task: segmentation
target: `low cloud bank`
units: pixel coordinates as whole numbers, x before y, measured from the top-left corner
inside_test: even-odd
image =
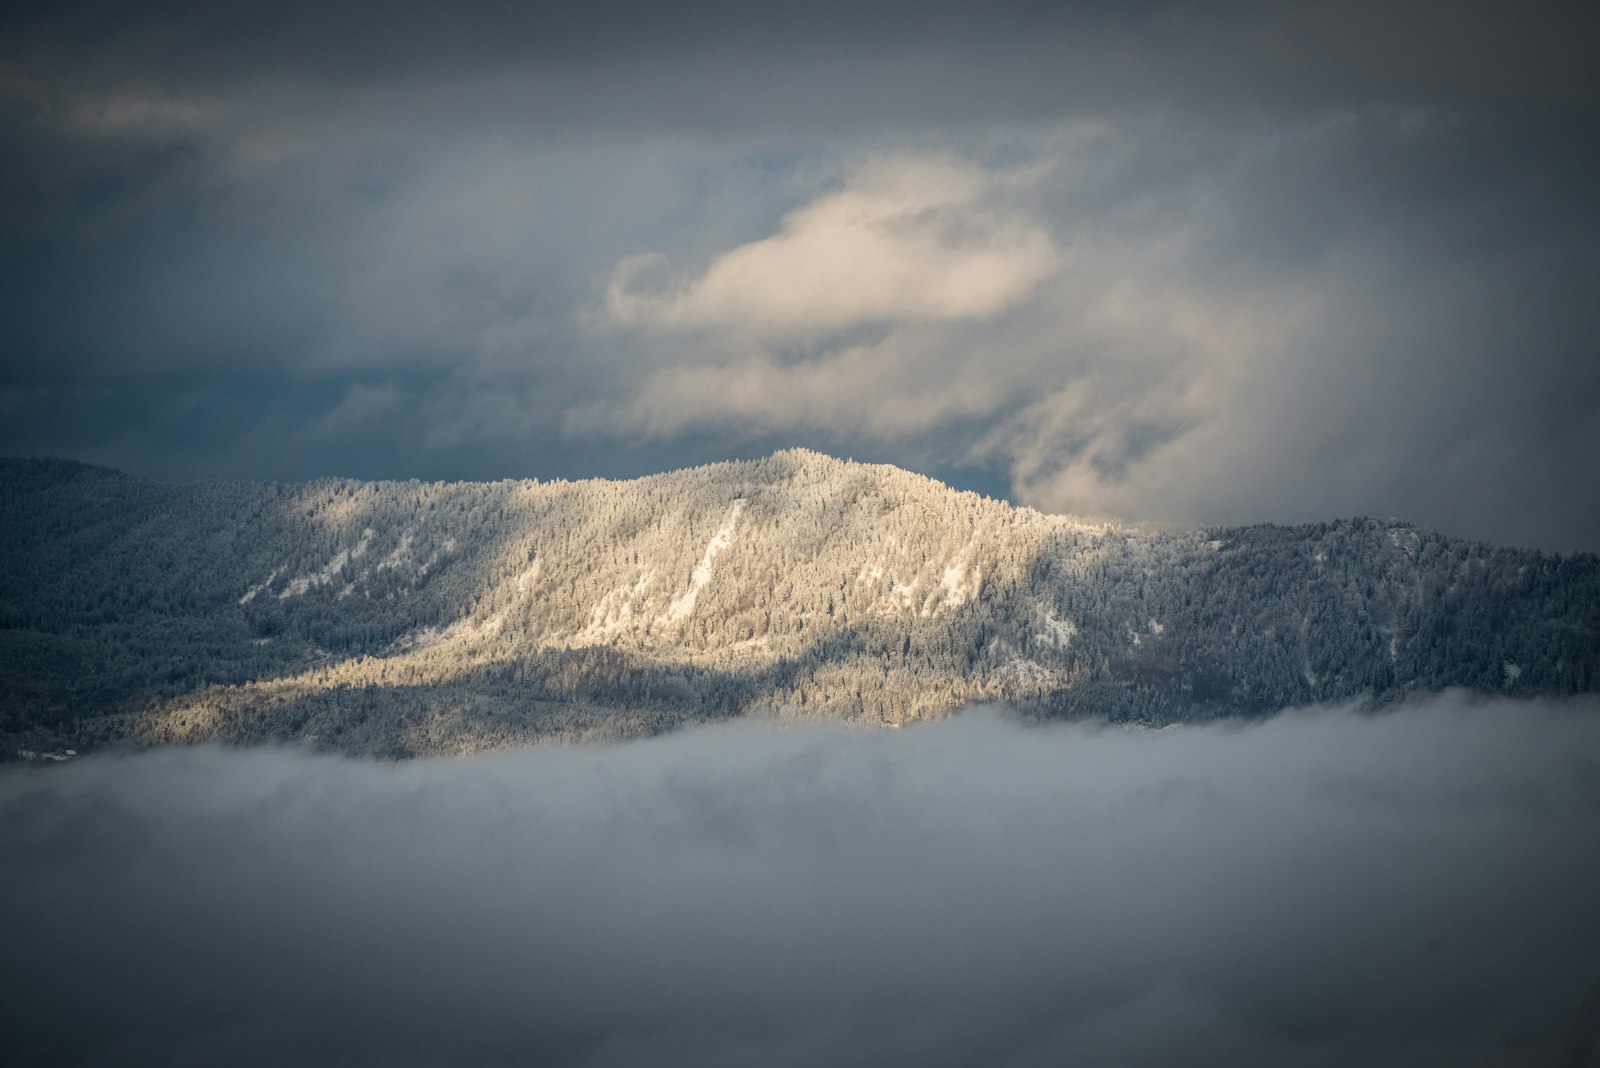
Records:
[[[1135,732],[1018,725],[991,711],[894,734],[736,724],[611,748],[563,748],[391,766],[285,751],[174,750],[0,774],[0,904],[9,923],[0,987],[7,1009],[0,1059],[10,1064],[265,1063],[634,1065],[1557,1064],[1576,1033],[1584,995],[1600,972],[1600,705],[1481,702],[1449,694],[1376,718],[1333,709],[1289,714],[1261,724]]]

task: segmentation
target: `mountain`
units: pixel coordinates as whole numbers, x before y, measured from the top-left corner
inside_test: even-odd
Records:
[[[624,738],[702,719],[752,714],[903,724],[977,701],[1005,701],[1035,716],[1094,716],[1153,725],[1269,712],[1307,702],[1361,698],[1379,705],[1409,693],[1455,687],[1514,694],[1576,694],[1600,689],[1600,563],[1594,555],[1554,556],[1452,539],[1402,523],[1364,519],[1307,525],[1167,530],[1049,515],[954,489],[905,471],[792,449],[758,461],[717,464],[629,481],[165,483],[65,461],[0,460],[0,744],[5,752],[205,740],[293,742],[387,756],[468,752],[554,738]]]

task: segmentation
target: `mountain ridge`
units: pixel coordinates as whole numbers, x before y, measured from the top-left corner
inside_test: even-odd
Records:
[[[1036,512],[896,468],[791,448],[757,460],[726,461],[627,480],[160,482],[63,461],[1,461],[0,649],[5,651],[0,741],[8,750],[182,741],[290,741],[384,755],[469,752],[554,738],[626,737],[708,718],[754,714],[898,724],[943,715],[971,701],[1005,701],[1037,716],[1093,716],[1154,724],[1263,713],[1316,700],[1387,700],[1455,685],[1490,693],[1587,693],[1600,682],[1600,565],[1594,556],[1495,548],[1388,520],[1168,529]]]

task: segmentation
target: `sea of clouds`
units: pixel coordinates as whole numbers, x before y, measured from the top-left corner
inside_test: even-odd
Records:
[[[1450,693],[1377,716],[1337,708],[1291,712],[1263,722],[1147,731],[1024,724],[993,708],[898,732],[734,723],[613,747],[543,748],[470,759],[383,764],[289,750],[171,749],[0,773],[0,906],[7,921],[0,1058],[9,1064],[672,1065],[1502,1065],[1590,1063],[1600,959],[1600,705],[1488,701]]]

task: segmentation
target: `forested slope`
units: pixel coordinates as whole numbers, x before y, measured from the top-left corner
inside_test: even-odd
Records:
[[[1600,568],[1594,555],[1557,557],[1460,541],[1398,523],[1362,519],[1296,527],[1158,530],[1045,515],[949,488],[911,473],[792,450],[759,461],[720,464],[625,482],[373,483],[332,479],[303,484],[161,483],[65,461],[0,461],[0,741],[5,751],[86,748],[109,741],[288,740],[385,755],[470,751],[555,737],[626,737],[695,719],[755,713],[897,723],[943,714],[971,700],[1005,700],[1037,715],[1097,715],[1154,724],[1268,712],[1294,703],[1360,697],[1380,703],[1411,692],[1461,686],[1487,692],[1569,694],[1600,688]]]

